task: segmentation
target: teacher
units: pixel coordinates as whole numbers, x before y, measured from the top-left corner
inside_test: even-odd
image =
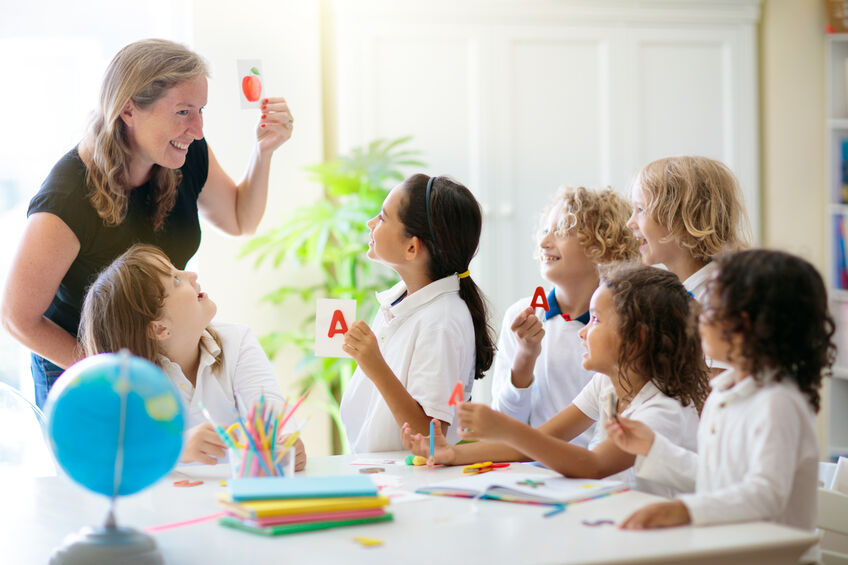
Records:
[[[197,250],[201,239],[198,211],[210,222],[230,235],[254,233],[266,207],[271,156],[292,135],[293,119],[284,98],[262,99],[254,149],[243,179],[237,184],[224,172],[203,137],[203,110],[207,102],[207,65],[199,55],[172,41],[150,39],[132,43],[119,51],[107,68],[100,95],[100,101],[84,139],[56,164],[30,203],[25,231],[8,275],[2,305],[2,323],[9,333],[32,351],[32,368],[37,404],[43,407],[48,391],[63,370],[82,357],[76,337],[85,290],[103,268],[134,243],[148,243],[161,247],[176,267],[182,270]]]

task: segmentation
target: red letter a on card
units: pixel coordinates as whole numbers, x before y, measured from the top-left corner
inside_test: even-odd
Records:
[[[540,286],[536,288],[530,307],[533,308],[542,307],[545,311],[549,311],[550,308],[544,291],[543,287]]]
[[[328,333],[328,338],[333,338],[337,334],[344,334],[349,330],[342,312],[340,309],[336,309],[333,314],[330,326]]]

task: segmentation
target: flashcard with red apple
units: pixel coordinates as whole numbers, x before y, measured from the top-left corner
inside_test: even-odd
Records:
[[[315,355],[319,357],[351,357],[343,349],[344,337],[350,327],[356,319],[356,299],[318,299],[316,306],[316,320]]]
[[[245,109],[256,108],[260,106],[263,93],[264,78],[261,71],[262,67],[261,60],[255,59],[238,59],[237,63],[241,108]]]

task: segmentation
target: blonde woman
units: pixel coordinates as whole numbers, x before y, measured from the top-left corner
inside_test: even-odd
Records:
[[[134,243],[145,242],[160,246],[174,265],[181,269],[200,246],[199,212],[222,231],[235,235],[254,232],[265,210],[271,155],[292,135],[293,119],[284,98],[263,98],[255,146],[244,177],[238,184],[224,172],[203,137],[203,109],[207,102],[207,67],[201,57],[181,45],[165,40],[142,40],[122,48],[108,66],[101,89],[100,100],[85,138],[57,163],[30,204],[26,229],[7,279],[2,308],[3,326],[20,342],[33,351],[32,366],[37,402],[41,407],[54,380],[80,356],[76,337],[84,291],[95,275]]]
[[[629,203],[611,189],[596,191],[580,187],[567,187],[559,190],[541,215],[536,250],[542,277],[551,283],[547,298],[550,309],[539,318],[530,306],[531,297],[522,298],[508,308],[504,316],[493,371],[493,396],[492,407],[534,427],[539,427],[567,407],[592,379],[593,373],[582,366],[583,348],[578,334],[589,323],[589,300],[599,284],[598,266],[605,263],[630,261],[638,257],[636,240],[625,224],[630,213]],[[595,427],[590,427],[572,442],[587,447],[593,436]]]

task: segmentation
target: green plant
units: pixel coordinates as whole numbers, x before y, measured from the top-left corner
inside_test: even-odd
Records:
[[[282,285],[263,297],[262,301],[277,305],[292,297],[313,305],[318,298],[352,298],[357,300],[357,317],[370,323],[378,307],[373,293],[390,287],[395,280],[391,271],[368,260],[365,256],[369,230],[366,221],[377,215],[389,190],[405,178],[400,169],[407,167],[423,167],[423,163],[414,158],[420,153],[406,148],[410,137],[391,140],[375,140],[366,147],[352,149],[349,155],[305,168],[312,179],[324,186],[324,197],[309,205],[297,208],[277,227],[250,240],[242,250],[241,256],[255,255],[255,267],[269,260],[275,269],[283,266],[318,267],[322,275],[322,283],[310,286]],[[314,352],[314,313],[295,330],[273,332],[259,338],[268,356],[273,359],[283,347],[294,344],[303,354],[296,367],[302,388],[322,388],[329,400],[328,411],[334,423],[333,451],[337,453],[347,450],[339,414],[339,402],[355,366],[351,359],[315,357]]]

